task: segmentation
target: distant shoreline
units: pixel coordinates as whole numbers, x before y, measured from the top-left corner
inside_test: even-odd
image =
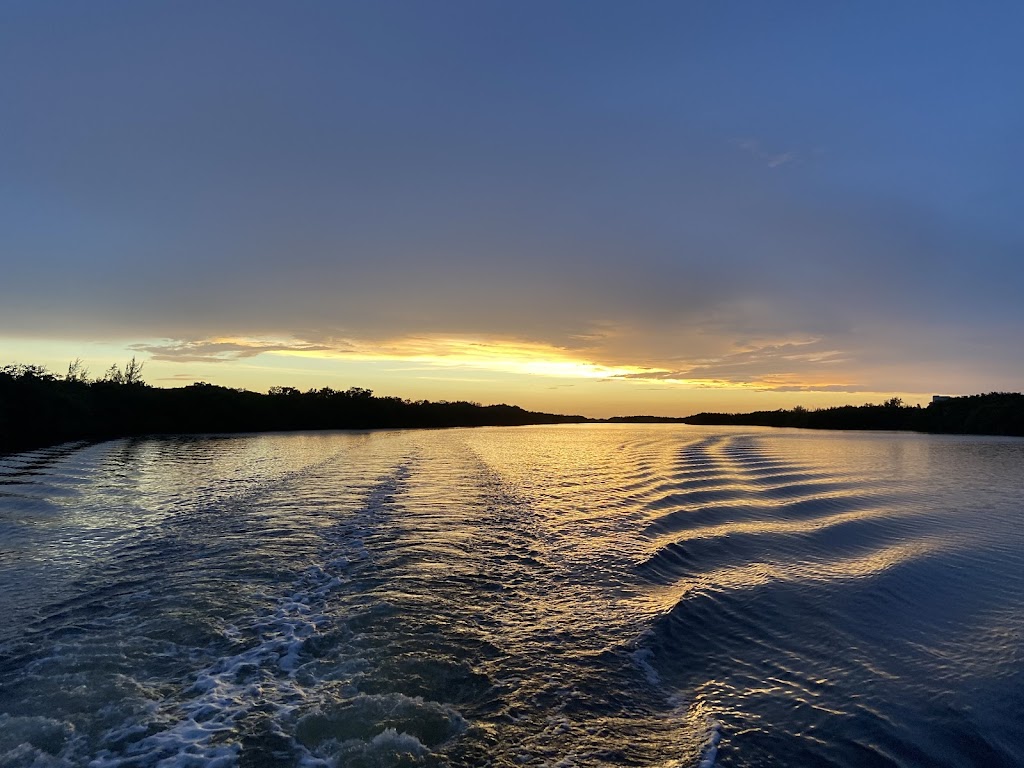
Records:
[[[583,423],[592,420],[582,416],[532,412],[510,404],[484,405],[462,401],[418,401],[374,396],[371,390],[355,387],[342,391],[325,388],[303,392],[291,387],[274,387],[266,394],[202,383],[176,388],[155,388],[141,381],[140,366],[132,362],[122,371],[114,367],[102,379],[91,380],[71,375],[60,377],[39,366],[15,365],[0,368],[0,453],[11,453],[80,440],[90,441],[164,434],[195,434],[403,428],[423,428]]]
[[[762,411],[740,414],[702,413],[682,419],[686,424],[712,426],[754,426],[783,427],[824,430],[863,431],[872,430],[905,431],[933,434],[964,434],[1002,436],[1024,436],[1024,393],[992,393],[946,398],[932,402],[926,407],[906,406],[896,397],[881,405],[843,406],[811,410],[796,408],[789,410]]]
[[[101,379],[91,380],[76,374],[74,364],[65,377],[56,375],[39,366],[11,365],[0,368],[0,454],[31,450],[78,440],[91,441],[152,435],[220,434],[290,431],[501,426],[589,423],[679,423],[693,425],[765,426],[849,430],[895,430],[942,433],[1024,436],[1024,394],[998,393],[949,398],[923,408],[905,406],[895,398],[882,405],[845,406],[813,410],[800,408],[739,414],[703,413],[685,417],[633,416],[599,418],[528,411],[512,404],[485,405],[463,401],[427,401],[375,396],[369,389],[355,387],[342,391],[325,388],[303,392],[291,387],[274,387],[266,394],[202,383],[176,388],[155,388],[141,380],[141,365],[131,361],[123,371],[114,366]]]

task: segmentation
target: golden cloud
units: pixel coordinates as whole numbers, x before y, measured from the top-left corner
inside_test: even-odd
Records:
[[[150,353],[155,360],[189,362],[222,362],[266,355],[357,361],[416,364],[443,369],[463,369],[567,379],[618,380],[688,388],[754,391],[858,391],[862,388],[841,380],[834,372],[834,363],[845,362],[838,351],[824,348],[819,339],[797,339],[734,343],[732,352],[716,357],[693,360],[671,367],[622,363],[608,360],[607,350],[602,354],[600,337],[583,339],[587,346],[579,349],[515,338],[423,334],[377,340],[334,337],[322,338],[220,336],[204,339],[172,340],[135,345],[133,349]]]

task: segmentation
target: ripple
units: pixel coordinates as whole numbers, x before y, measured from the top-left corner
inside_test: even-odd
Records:
[[[1019,443],[883,434],[849,435],[682,426],[592,425],[443,431],[272,435],[121,441],[36,452],[0,459],[0,605],[8,620],[0,632],[0,763],[153,767],[160,764],[537,766],[1024,765],[1019,723],[1024,717],[1024,572]]]

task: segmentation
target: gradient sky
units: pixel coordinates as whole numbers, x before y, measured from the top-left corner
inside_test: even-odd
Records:
[[[0,7],[0,362],[40,362],[59,370],[79,356],[96,372],[136,354],[150,383],[170,386],[197,380],[253,389],[366,386],[384,395],[515,402],[530,408],[597,415],[812,406],[1022,388],[1024,381],[1024,4],[1016,2],[446,2],[7,2]]]

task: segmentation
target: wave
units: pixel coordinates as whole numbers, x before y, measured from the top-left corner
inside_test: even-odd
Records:
[[[9,620],[0,631],[0,763],[7,765],[149,765],[565,766],[1014,765],[1024,761],[1015,726],[1022,718],[1024,598],[1017,449],[912,436],[826,435],[745,430],[601,426],[123,441],[8,457],[0,464],[0,562],[0,604]]]

